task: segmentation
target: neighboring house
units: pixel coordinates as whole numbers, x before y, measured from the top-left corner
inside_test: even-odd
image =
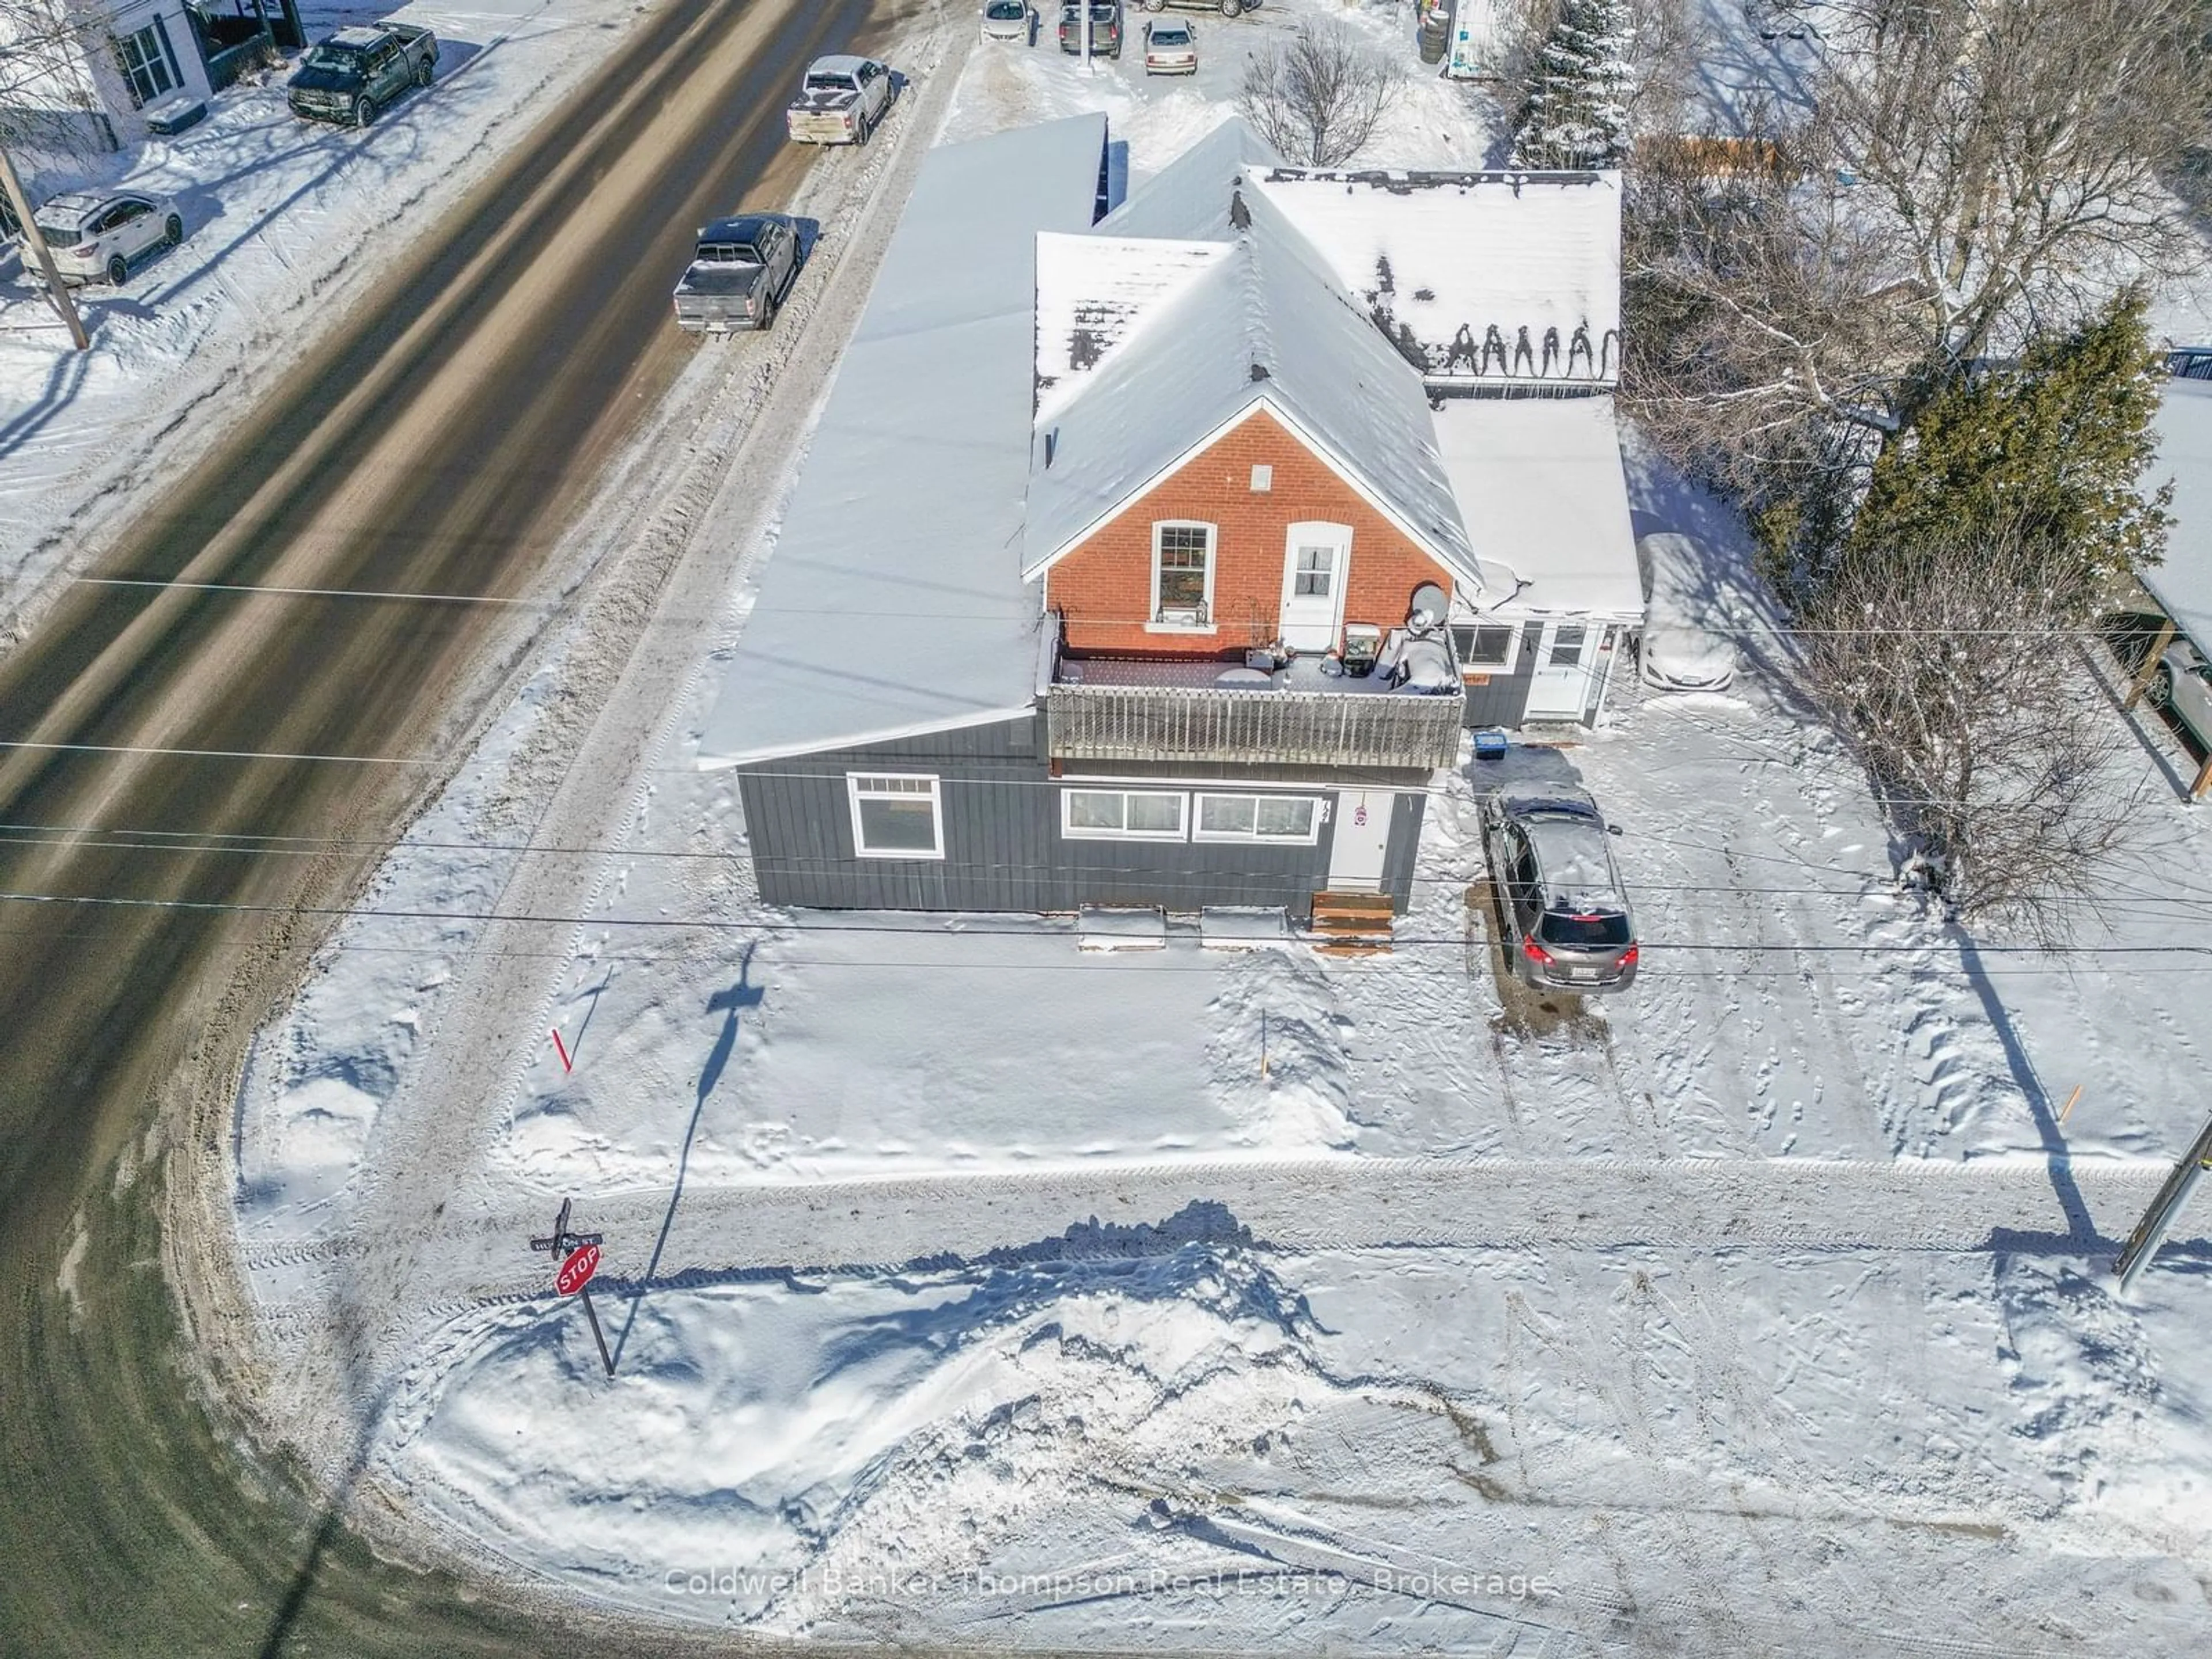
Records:
[[[0,12],[0,131],[17,135],[36,148],[114,149],[144,135],[146,113],[176,100],[201,100],[234,81],[269,50],[298,48],[306,40],[294,0],[20,0]]]
[[[1094,225],[1091,197],[1106,139],[1099,118],[1085,116],[932,153],[845,360],[702,745],[702,764],[735,766],[762,895],[774,902],[829,907],[1054,910],[1102,904],[1278,907],[1303,921],[1325,896],[1382,895],[1402,909],[1433,773],[1457,762],[1465,724],[1595,718],[1617,628],[1637,618],[1638,574],[1608,388],[1618,363],[1618,186],[1608,175],[1391,175],[1385,184],[1282,168],[1232,121]],[[1459,361],[1452,339],[1526,333],[1590,343],[1524,362]],[[1464,270],[1518,234],[1549,240],[1545,280]],[[1345,273],[1422,272],[1390,313]]]
[[[2202,678],[2193,685],[2179,682],[2198,665],[2212,663],[2212,346],[2172,350],[2156,422],[2157,450],[2142,480],[2147,493],[2171,482],[2170,524],[2162,560],[2138,568],[2136,576],[2168,620],[2141,671],[2147,678],[2164,658],[2175,680],[2175,711],[2212,751],[2212,715]],[[2212,793],[2212,754],[2209,752],[2188,788],[2192,799]]]

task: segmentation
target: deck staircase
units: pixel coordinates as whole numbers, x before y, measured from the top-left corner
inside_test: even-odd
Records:
[[[1329,956],[1364,956],[1387,953],[1391,948],[1394,921],[1393,902],[1387,894],[1371,891],[1322,891],[1313,896],[1310,935],[1318,953]]]

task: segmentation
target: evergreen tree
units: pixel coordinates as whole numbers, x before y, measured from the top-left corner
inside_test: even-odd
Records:
[[[1629,0],[1565,0],[1542,48],[1534,82],[1516,121],[1511,164],[1518,167],[1553,169],[1613,168],[1623,165],[1627,152],[1628,102],[1633,79],[1631,58],[1634,33]]]
[[[1850,551],[1866,558],[1949,538],[2018,545],[2029,560],[2023,575],[2076,611],[2089,606],[2107,582],[2160,556],[2166,531],[2165,492],[2146,500],[2137,486],[2154,454],[2160,375],[2148,338],[2145,294],[2130,289],[2071,332],[2038,339],[2015,365],[1954,375],[1920,404],[1905,434],[1888,445],[1872,469],[1868,492],[1850,535]]]

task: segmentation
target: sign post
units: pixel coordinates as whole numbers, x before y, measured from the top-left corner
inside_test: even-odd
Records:
[[[561,1260],[556,1279],[556,1292],[564,1297],[574,1295],[580,1297],[608,1377],[612,1378],[616,1369],[588,1291],[588,1285],[600,1261],[602,1234],[571,1231],[569,1224],[573,1200],[564,1199],[550,1235],[529,1241],[532,1250],[553,1253]]]

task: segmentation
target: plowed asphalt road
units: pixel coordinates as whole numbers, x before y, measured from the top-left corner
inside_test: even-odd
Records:
[[[625,1652],[628,1642],[486,1604],[462,1586],[380,1563],[204,1402],[164,1268],[179,1255],[162,1229],[186,1210],[189,1163],[221,1139],[196,1082],[234,1066],[256,1020],[298,970],[315,930],[230,908],[342,903],[373,855],[247,855],[270,837],[388,838],[453,743],[461,683],[513,614],[483,604],[225,592],[224,586],[499,598],[524,592],[606,459],[695,349],[671,325],[666,293],[691,228],[717,210],[785,200],[808,159],[782,143],[781,106],[811,55],[868,41],[868,0],[665,0],[583,89],[545,121],[249,417],[222,453],[157,501],[100,574],[210,586],[78,586],[0,668],[0,1267],[8,1331],[0,1348],[0,1654],[384,1654]]]

